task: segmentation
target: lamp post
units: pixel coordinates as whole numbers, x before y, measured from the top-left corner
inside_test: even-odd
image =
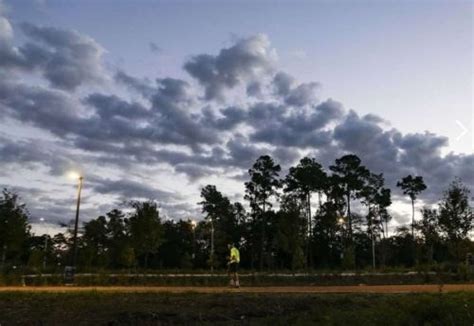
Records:
[[[210,220],[211,222],[211,244],[210,259],[211,269],[211,273],[213,273],[214,269],[214,228],[213,219],[212,216]]]
[[[48,248],[47,250],[48,243],[48,234],[46,233],[43,235],[45,236],[44,247],[43,265],[43,269],[46,269],[47,261]],[[43,226],[45,229],[46,231],[45,224],[45,220],[42,216],[40,219],[41,223],[42,221]]]
[[[78,251],[77,242],[77,238],[78,228],[79,216],[80,206],[81,194],[83,183],[83,176],[79,175],[78,180],[77,202],[76,207],[75,223],[73,241],[73,261],[72,266],[75,270],[76,267],[77,261],[77,249]]]
[[[196,241],[195,234],[195,229],[197,224],[195,220],[191,220],[191,225],[193,237],[192,250],[192,255],[193,265],[195,261],[195,245]]]
[[[73,249],[71,266],[65,266],[64,275],[64,280],[66,284],[73,284],[75,275],[77,260],[77,253],[78,249],[77,244],[77,237],[79,221],[80,202],[81,198],[81,194],[83,183],[83,176],[77,173],[73,172],[69,174],[71,178],[78,180],[77,198],[75,219],[75,223],[73,237]]]

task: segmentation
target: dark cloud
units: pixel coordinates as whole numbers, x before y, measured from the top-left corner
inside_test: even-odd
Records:
[[[0,104],[5,108],[0,112],[0,116],[5,116],[7,115],[24,123],[28,123],[51,132],[56,135],[62,136],[79,131],[83,125],[84,119],[80,119],[81,108],[75,100],[63,92],[52,89],[48,89],[41,87],[34,87],[23,84],[13,83],[9,83],[5,80],[0,80]]]
[[[174,170],[179,173],[184,173],[191,181],[195,181],[205,176],[218,174],[219,171],[217,169],[191,163],[184,163],[176,165]]]
[[[103,49],[90,38],[76,32],[25,24],[21,25],[28,42],[18,47],[14,46],[13,32],[7,19],[0,17],[0,67],[0,101],[0,118],[3,124],[9,119],[37,128],[55,140],[46,141],[0,137],[0,162],[5,166],[27,168],[47,167],[49,173],[57,175],[77,166],[76,162],[107,168],[117,173],[159,165],[173,176],[184,174],[193,186],[203,177],[216,175],[229,178],[244,178],[243,174],[260,155],[270,154],[285,170],[309,152],[327,167],[343,154],[356,153],[373,172],[383,172],[396,197],[402,195],[395,189],[396,181],[409,173],[423,175],[430,189],[420,197],[428,203],[440,198],[442,190],[455,176],[459,176],[470,186],[474,186],[474,155],[442,154],[448,145],[446,138],[428,132],[405,134],[392,127],[382,118],[373,114],[361,116],[354,111],[346,112],[340,102],[330,99],[321,102],[316,99],[317,83],[301,83],[285,72],[274,73],[274,57],[267,38],[261,35],[241,40],[215,55],[203,54],[192,57],[183,67],[204,88],[205,96],[188,81],[169,77],[152,80],[134,77],[119,69],[113,78],[114,85],[122,85],[121,93],[106,94],[99,91],[84,92],[80,95],[65,91],[105,78],[100,62]],[[89,177],[88,182],[92,193],[107,194],[122,198],[147,198],[160,200],[168,213],[175,216],[191,216],[194,206],[176,194],[149,186],[152,182],[144,178],[130,179]],[[10,71],[20,74],[40,73],[54,88],[26,83],[20,78],[13,78]],[[231,103],[235,96],[226,98],[227,92],[240,86],[250,98],[242,97]],[[56,211],[55,216],[67,215],[65,211]],[[228,101],[215,103],[214,98]]]
[[[152,53],[159,54],[163,52],[163,49],[160,47],[154,42],[150,42],[149,44],[149,48]]]
[[[115,81],[140,94],[147,98],[151,97],[154,93],[154,89],[151,85],[150,81],[145,79],[140,79],[129,75],[123,71],[119,70],[116,73],[114,77]]]
[[[138,103],[130,103],[125,101],[121,99],[115,95],[106,95],[94,93],[94,94],[89,95],[85,98],[84,102],[92,106],[96,109],[96,113],[100,116],[101,119],[109,119],[115,117],[122,117],[128,119],[133,119],[137,120],[141,119],[150,118],[151,114],[149,110],[142,105]]]
[[[248,96],[260,98],[262,95],[262,84],[259,82],[255,81],[248,84],[246,89],[246,93]]]
[[[202,85],[205,89],[205,97],[207,100],[218,99],[223,99],[225,89],[231,89],[242,83],[252,82],[255,78],[272,70],[273,62],[272,52],[268,38],[263,33],[249,38],[238,41],[235,45],[221,50],[218,55],[201,54],[193,57],[184,65],[184,69]]]
[[[48,170],[50,174],[55,176],[64,175],[67,171],[79,169],[78,160],[79,162],[78,155],[66,155],[66,152],[56,147],[52,143],[36,140],[12,140],[2,136],[0,136],[0,163],[5,167],[18,167],[27,168],[32,170],[36,170],[41,166],[45,166]]]
[[[307,110],[289,110],[284,107],[259,103],[251,109],[251,123],[255,126],[255,130],[251,135],[252,141],[268,143],[279,146],[292,146],[301,148],[310,147],[317,148],[328,145],[332,140],[332,131],[322,130],[332,122],[336,121],[342,117],[344,111],[341,104],[330,99]]]
[[[441,153],[443,148],[449,145],[446,137],[439,136],[429,132],[404,135],[396,129],[384,130],[381,125],[385,123],[383,119],[371,115],[360,117],[355,112],[351,111],[343,122],[334,128],[334,139],[337,145],[346,152],[356,153],[371,170],[384,173],[388,184],[393,189],[396,196],[401,196],[400,192],[395,187],[398,180],[409,174],[422,175],[429,188],[420,197],[429,203],[437,201],[441,196],[443,189],[456,177],[461,177],[470,187],[474,186],[474,164],[474,155],[463,155],[449,154],[444,157]]]
[[[0,16],[0,67],[11,71],[18,70],[39,72],[43,76],[55,87],[66,90],[74,90],[82,84],[100,82],[104,76],[101,60],[104,49],[91,38],[74,31],[55,28],[38,26],[24,22],[20,27],[27,39],[26,43],[18,47],[14,46],[12,40],[13,31],[9,22],[6,18]]]
[[[301,106],[308,105],[316,103],[316,90],[320,87],[319,83],[315,82],[297,84],[296,80],[292,76],[287,73],[283,72],[279,72],[274,76],[273,83],[275,90],[275,94],[281,97],[287,105],[297,106]]]
[[[237,107],[227,107],[220,110],[218,116],[211,107],[204,107],[201,112],[201,123],[206,126],[223,131],[230,131],[234,129],[241,123],[245,122],[248,117],[247,111],[241,108]]]
[[[169,202],[170,201],[175,201],[182,198],[175,193],[156,189],[141,182],[125,179],[113,180],[105,178],[93,177],[88,177],[88,181],[91,185],[94,191],[101,194],[112,195],[118,195],[128,200],[137,199],[146,199]]]

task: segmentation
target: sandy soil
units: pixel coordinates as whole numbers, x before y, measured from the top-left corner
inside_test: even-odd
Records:
[[[90,291],[128,293],[132,292],[147,293],[185,293],[189,292],[200,293],[423,293],[469,291],[474,291],[474,284],[456,284],[436,285],[431,284],[427,285],[376,285],[370,286],[366,285],[352,286],[279,286],[257,287],[242,287],[238,289],[223,287],[201,287],[195,286],[183,287],[175,286],[177,287],[141,286],[122,286],[98,287],[56,286],[32,287],[28,286],[22,287],[0,287],[0,292],[73,292]]]

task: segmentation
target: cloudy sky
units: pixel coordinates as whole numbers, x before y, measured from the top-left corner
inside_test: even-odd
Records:
[[[28,205],[34,222],[44,217],[51,225],[74,218],[75,183],[66,176],[69,170],[81,171],[85,178],[81,219],[87,220],[118,206],[126,199],[156,199],[168,218],[200,218],[199,193],[203,185],[214,184],[233,200],[242,201],[246,171],[261,154],[271,154],[285,170],[305,155],[316,157],[326,167],[343,154],[356,153],[373,172],[383,172],[394,193],[393,226],[406,222],[410,211],[395,185],[397,180],[410,173],[423,175],[429,188],[421,198],[425,204],[434,203],[451,180],[457,176],[474,189],[473,82],[473,7],[470,1],[153,1],[106,1],[0,0],[0,185],[17,190]]]

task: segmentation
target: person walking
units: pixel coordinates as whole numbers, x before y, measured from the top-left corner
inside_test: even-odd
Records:
[[[240,286],[238,272],[238,267],[240,260],[240,255],[239,251],[235,246],[234,244],[228,244],[228,248],[230,251],[228,266],[228,270],[230,279],[230,286],[233,287],[239,288]]]

